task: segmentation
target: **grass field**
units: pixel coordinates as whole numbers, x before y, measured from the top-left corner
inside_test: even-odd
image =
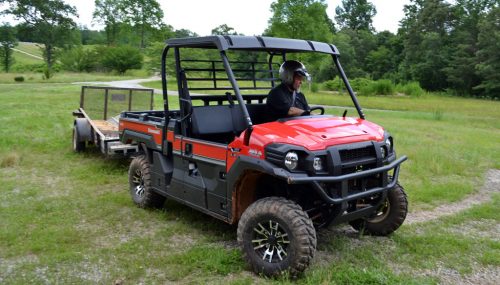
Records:
[[[0,195],[0,284],[88,284],[122,282],[128,284],[201,283],[254,284],[433,284],[437,283],[454,284],[471,280],[475,284],[497,283],[500,270],[500,237],[499,220],[500,196],[497,191],[490,201],[451,216],[424,223],[405,224],[391,237],[360,236],[345,227],[333,227],[319,232],[318,250],[312,265],[298,281],[291,281],[286,278],[266,279],[252,274],[246,266],[236,245],[236,229],[168,200],[163,210],[143,210],[134,206],[128,194],[127,170],[129,161],[105,159],[95,151],[75,155],[71,149],[72,111],[77,108],[79,100],[79,86],[67,84],[0,84]],[[409,195],[410,211],[414,212],[461,200],[481,187],[486,171],[491,168],[500,169],[500,102],[428,95],[420,98],[394,97],[361,97],[368,119],[384,126],[394,135],[398,153],[408,155],[410,160],[403,165],[400,180]],[[311,103],[343,106],[347,104],[347,97],[312,93],[309,99]],[[331,108],[328,112],[339,115],[344,109]],[[161,98],[157,97],[154,105],[161,106]],[[170,104],[176,106],[176,97],[171,97]],[[61,82],[71,82],[69,77]]]
[[[14,64],[13,69],[18,65],[26,65],[39,64],[43,63],[43,59],[40,58],[44,57],[40,48],[43,45],[33,43],[23,42],[19,42],[15,49],[16,49],[13,54],[14,60]]]

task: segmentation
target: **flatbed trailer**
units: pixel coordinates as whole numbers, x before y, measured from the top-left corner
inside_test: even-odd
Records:
[[[80,107],[72,113],[75,118],[73,130],[73,150],[76,152],[82,152],[89,146],[95,146],[105,155],[109,156],[124,155],[126,156],[138,152],[138,147],[136,143],[127,144],[120,141],[118,127],[119,119],[118,121],[119,114],[123,111],[146,110],[152,110],[154,106],[153,102],[154,98],[154,90],[143,88],[125,88],[111,87],[89,86],[82,86],[80,97]]]

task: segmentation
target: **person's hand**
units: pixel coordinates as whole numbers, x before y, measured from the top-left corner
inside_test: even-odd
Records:
[[[288,112],[288,116],[301,116],[304,111],[305,110],[303,110],[299,108],[294,107],[290,107],[289,111]]]

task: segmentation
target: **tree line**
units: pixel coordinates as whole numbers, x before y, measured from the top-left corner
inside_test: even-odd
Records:
[[[333,20],[326,13],[326,0],[275,0],[270,7],[272,13],[268,26],[262,35],[267,36],[304,39],[333,43],[339,48],[343,64],[350,78],[388,79],[396,83],[417,82],[425,89],[431,91],[450,90],[453,94],[500,98],[500,54],[497,49],[500,38],[500,5],[498,0],[458,0],[451,2],[443,0],[413,0],[404,7],[404,14],[396,34],[386,31],[376,32],[371,21],[377,13],[374,5],[368,0],[345,0],[335,9],[336,14]],[[194,32],[184,29],[177,30],[163,21],[164,15],[157,0],[95,0],[94,22],[104,26],[103,32],[77,26],[72,18],[77,15],[76,9],[61,0],[0,0],[8,8],[1,13],[13,15],[22,22],[14,27],[3,24],[0,35],[2,64],[6,67],[12,65],[8,51],[18,41],[41,42],[47,70],[52,70],[58,56],[65,66],[72,66],[69,57],[80,63],[83,56],[92,63],[76,70],[92,70],[96,67],[114,69],[112,60],[120,61],[120,53],[124,56],[133,49],[140,55],[134,58],[142,62],[142,53],[158,59],[162,44],[167,38],[198,36]],[[330,63],[313,56],[302,58],[319,82],[331,80],[336,76]],[[212,34],[238,34],[233,27],[223,24],[212,29]],[[103,45],[90,51],[77,46],[83,45]],[[121,46],[130,46],[126,53]]]

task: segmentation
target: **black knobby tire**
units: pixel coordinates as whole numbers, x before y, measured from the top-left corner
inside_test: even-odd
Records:
[[[305,270],[309,265],[314,255],[316,248],[316,232],[311,220],[298,204],[286,199],[278,197],[268,197],[255,202],[246,209],[239,222],[237,232],[237,236],[238,242],[243,252],[245,260],[250,264],[254,272],[268,276],[275,276],[281,273],[288,272],[291,277],[295,277]]]
[[[134,158],[131,163],[129,169],[129,176],[130,194],[134,203],[142,208],[158,208],[162,206],[166,198],[153,191],[151,184],[151,180],[150,165],[147,159],[143,154]]]
[[[377,212],[376,215],[369,218],[352,221],[348,223],[356,230],[367,234],[379,236],[385,236],[392,233],[402,225],[407,215],[408,207],[407,197],[402,186],[396,183],[396,186],[387,193],[387,197]]]
[[[81,136],[76,125],[75,125],[73,129],[73,141],[72,139],[73,146],[73,150],[76,152],[80,152],[84,151],[86,146],[86,142],[85,141],[81,141]]]

